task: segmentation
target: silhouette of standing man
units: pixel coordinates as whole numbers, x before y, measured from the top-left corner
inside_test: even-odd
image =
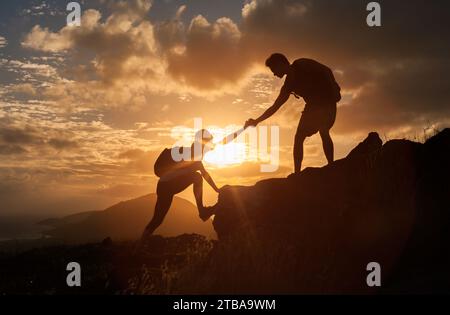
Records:
[[[275,76],[282,78],[286,75],[286,79],[278,97],[272,106],[268,109],[257,119],[249,119],[244,127],[255,126],[274,115],[279,109],[289,98],[292,93],[297,98],[302,97],[306,103],[295,137],[294,150],[295,173],[300,173],[303,157],[303,144],[305,139],[319,132],[322,139],[323,147],[325,155],[329,164],[334,161],[334,145],[329,133],[334,124],[336,117],[337,102],[341,100],[340,88],[336,81],[332,72],[328,67],[314,60],[302,58],[295,61],[291,64],[283,54],[275,53],[268,58],[265,65],[269,67]]]

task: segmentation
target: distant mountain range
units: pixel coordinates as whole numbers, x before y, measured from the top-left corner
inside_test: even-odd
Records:
[[[82,212],[58,219],[49,219],[39,222],[39,225],[50,227],[50,229],[44,232],[44,236],[62,240],[69,243],[77,243],[96,242],[104,239],[110,237],[114,240],[134,240],[139,238],[145,227],[152,218],[156,201],[156,194],[150,194],[138,198],[118,203],[102,211],[94,211]],[[175,236],[186,233],[194,233],[206,236],[210,238],[215,238],[215,233],[212,227],[211,223],[205,223],[200,220],[198,216],[198,210],[192,203],[179,197],[175,197],[171,208],[163,224],[155,233],[164,236]]]

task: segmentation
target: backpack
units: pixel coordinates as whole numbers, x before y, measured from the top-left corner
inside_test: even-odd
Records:
[[[292,84],[300,86],[299,90],[302,92],[299,96],[306,98],[323,100],[323,99],[338,103],[342,98],[341,93],[341,89],[334,76],[332,70],[328,67],[314,60],[302,58],[295,61],[291,67],[294,67],[294,72],[299,74],[295,79],[296,81]]]
[[[340,101],[342,99],[341,92],[341,88],[337,82],[336,82],[333,77],[333,99],[336,103]]]
[[[165,148],[161,153],[157,159],[154,165],[154,174],[160,178],[168,173],[175,168],[177,162],[173,160],[171,152],[171,149]]]
[[[331,82],[331,97],[333,101],[338,102],[342,99],[341,92],[341,88],[338,83],[337,83],[333,73],[332,70],[327,67],[326,70],[326,75],[328,78],[329,82]]]

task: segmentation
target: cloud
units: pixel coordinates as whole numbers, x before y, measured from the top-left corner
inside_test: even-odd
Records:
[[[43,28],[38,25],[34,26],[29,34],[27,34],[22,44],[22,46],[26,48],[30,48],[46,52],[59,52],[67,50],[72,47],[73,44],[70,38],[69,33],[69,29],[65,28],[59,33],[51,33],[48,28]]]
[[[412,4],[407,6],[400,2],[380,1],[383,12],[383,27],[376,29],[369,29],[365,23],[366,11],[364,2],[352,1],[337,1],[253,0],[244,5],[240,30],[243,35],[243,41],[257,52],[254,58],[262,60],[270,52],[279,51],[284,53],[292,60],[299,57],[312,57],[332,67],[345,96],[339,109],[335,132],[344,133],[367,132],[373,130],[394,130],[402,126],[421,128],[429,121],[439,123],[444,120],[443,116],[448,115],[448,104],[450,100],[450,93],[442,80],[450,70],[450,61],[447,53],[450,49],[450,42],[438,38],[448,36],[449,30],[444,17],[450,9],[450,3],[442,1],[431,3],[415,0]],[[416,16],[421,16],[421,22],[417,23]],[[298,6],[299,10],[291,10],[292,6]],[[271,20],[277,23],[266,23]],[[424,29],[423,25],[431,25]]]
[[[159,145],[157,141],[140,138],[138,129],[115,129],[103,122],[101,114],[81,108],[68,114],[58,106],[53,107],[46,104],[32,103],[9,103],[2,101],[0,105],[0,112],[7,112],[4,116],[0,116],[0,155],[5,158],[0,159],[0,198],[2,202],[2,210],[6,213],[35,213],[57,215],[88,209],[100,209],[126,198],[136,197],[142,194],[154,191],[152,152],[157,152]],[[132,144],[132,148],[145,148],[150,151],[134,155],[130,153],[118,156],[128,144]],[[114,191],[121,195],[111,195]],[[120,185],[123,189],[113,188]]]
[[[71,55],[74,59],[83,52],[95,55],[91,62],[80,61],[80,66],[66,67],[65,72],[71,75],[76,84],[85,81],[82,86],[75,87],[71,84],[70,89],[87,89],[104,94],[105,89],[113,85],[117,88],[116,93],[129,100],[126,96],[130,94],[140,94],[145,98],[145,91],[165,93],[172,92],[183,94],[187,92],[202,95],[213,93],[235,93],[235,89],[247,78],[243,76],[251,67],[239,47],[241,34],[237,25],[230,18],[221,18],[211,23],[201,16],[195,17],[187,28],[180,19],[186,7],[181,5],[172,20],[154,23],[144,17],[151,7],[149,1],[135,1],[111,3],[113,13],[102,22],[101,12],[93,9],[86,10],[83,14],[80,28],[67,26],[54,33],[47,28],[37,25],[26,35],[22,43],[23,47],[50,53],[61,52]],[[92,81],[98,79],[99,84]],[[216,62],[218,56],[220,63]]]
[[[17,154],[30,153],[33,146],[35,148],[31,151],[38,151],[38,147],[49,146],[57,150],[69,150],[78,148],[78,143],[74,141],[62,138],[63,137],[46,139],[46,135],[43,134],[42,130],[28,127],[23,129],[7,127],[3,128],[0,128],[0,145],[2,154]],[[28,150],[24,148],[24,146],[29,148]]]
[[[65,170],[42,167],[25,167],[0,167],[0,198],[2,201],[2,215],[12,215],[35,214],[38,216],[60,216],[89,209],[101,209],[106,207],[119,200],[106,196],[95,194],[95,198],[93,198],[94,190],[89,194],[89,186],[84,183],[81,186],[82,181],[79,177],[75,179],[75,174]],[[91,178],[90,181],[94,185],[99,183],[95,178]]]
[[[123,3],[117,5],[118,11],[107,18],[105,22],[101,23],[101,15],[99,11],[91,9],[85,11],[82,18],[80,27],[67,26],[55,33],[36,25],[25,38],[22,45],[27,48],[48,52],[63,52],[70,49],[85,50],[95,53],[92,67],[98,77],[105,83],[114,83],[120,78],[128,76],[146,76],[154,71],[151,67],[151,59],[144,63],[142,58],[151,58],[155,47],[152,26],[149,22],[141,20],[141,15],[145,13],[138,10],[145,10],[148,6],[142,5],[141,1],[131,1],[129,7]]]
[[[145,151],[144,151],[140,149],[132,149],[123,152],[118,155],[118,158],[121,159],[129,159],[129,160],[141,158],[145,155]]]
[[[1,36],[0,37],[0,48],[2,48],[6,47],[8,42],[7,41],[5,37]]]
[[[78,148],[78,144],[77,142],[65,139],[57,138],[53,138],[48,141],[48,144],[52,147],[58,150],[69,150]]]
[[[450,109],[448,105],[450,101],[450,93],[445,82],[436,79],[446,75],[450,70],[450,62],[445,60],[412,60],[398,63],[390,69],[385,67],[385,72],[369,83],[364,85],[351,101],[339,108],[335,131],[339,133],[349,133],[359,130],[369,131],[373,130],[384,132],[401,128],[408,128],[412,130],[420,130],[425,127],[438,123],[449,122],[445,118],[450,116]]]
[[[24,60],[6,59],[2,58],[0,61],[0,67],[4,69],[9,72],[17,74],[19,82],[32,81],[36,82],[37,81],[44,82],[44,80],[51,80],[55,81],[61,79],[58,73],[57,67],[60,61],[53,61],[53,66],[48,59],[44,59],[42,63],[37,63],[30,60]],[[22,83],[20,83],[15,86],[17,88],[24,87],[24,85],[21,86]]]
[[[49,3],[44,1],[43,1],[39,4],[29,6],[21,11],[19,15],[20,16],[28,16],[26,17],[35,16],[65,16],[66,14],[65,7],[62,9],[55,7]]]
[[[429,3],[418,0],[412,1],[413,5],[407,6],[400,2],[386,1],[379,1],[383,11],[383,27],[376,29],[371,29],[366,24],[367,11],[365,2],[351,0],[342,2],[322,0],[253,0],[244,6],[243,12],[242,31],[249,36],[249,40],[259,41],[259,45],[277,47],[286,52],[295,54],[299,53],[327,58],[333,63],[357,63],[357,61],[366,61],[371,58],[382,59],[404,58],[406,56],[418,56],[430,54],[436,54],[445,55],[442,49],[450,46],[446,41],[439,40],[440,34],[448,29],[443,18],[447,14],[450,4],[444,1]],[[303,8],[300,15],[289,15],[289,9],[294,6],[299,6]],[[417,23],[417,15],[421,15],[421,23]],[[425,30],[421,25],[431,25]],[[271,20],[277,23],[266,23]]]
[[[371,30],[365,23],[366,4],[358,1],[333,2],[322,0],[250,0],[243,5],[240,24],[224,16],[212,22],[198,14],[186,25],[182,18],[187,6],[180,6],[172,18],[165,21],[149,21],[147,14],[151,8],[151,1],[108,1],[112,13],[103,20],[99,11],[91,9],[84,11],[81,28],[65,27],[55,33],[37,24],[26,37],[22,45],[32,49],[51,52],[70,51],[76,57],[75,51],[93,52],[94,59],[67,70],[74,80],[52,85],[43,94],[56,99],[64,98],[67,104],[74,102],[99,106],[130,106],[137,108],[149,103],[149,95],[156,93],[196,94],[201,96],[239,93],[241,87],[250,83],[249,77],[261,71],[259,66],[270,53],[277,51],[287,54],[292,60],[297,57],[312,57],[327,64],[334,69],[345,96],[336,127],[337,131],[346,133],[395,126],[398,122],[415,120],[419,123],[428,120],[439,120],[439,112],[450,99],[442,80],[437,80],[450,71],[450,62],[446,52],[450,50],[450,42],[441,40],[442,36],[448,29],[443,20],[450,6],[447,2],[431,3],[415,0],[408,7],[398,2],[381,1],[383,12],[383,27]],[[414,19],[419,11],[422,23],[430,26],[426,30]],[[415,79],[426,76],[426,81]]]
[[[1,145],[0,143],[0,155],[11,155],[22,154],[27,152],[28,151],[18,145]]]
[[[21,83],[23,84],[18,84],[13,86],[11,89],[11,91],[16,93],[23,94],[31,96],[35,96],[37,92],[36,91],[35,87],[32,84],[28,83]]]
[[[213,23],[208,22],[203,16],[199,15],[193,19],[186,33],[185,43],[181,52],[173,52],[168,54],[169,73],[180,81],[200,89],[217,90],[223,88],[223,85],[234,85],[242,79],[242,74],[250,70],[251,64],[241,49],[240,50],[241,33],[237,25],[230,18],[221,18]]]
[[[130,1],[108,2],[113,13],[103,20],[98,10],[88,9],[83,13],[80,27],[65,26],[56,33],[37,25],[26,35],[22,43],[25,48],[52,53],[64,53],[68,60],[66,64],[61,64],[59,73],[66,78],[50,84],[42,90],[42,96],[72,106],[86,106],[98,108],[126,106],[131,109],[141,107],[149,103],[149,96],[155,93],[165,93],[176,90],[167,78],[164,61],[157,53],[157,46],[154,34],[154,25],[144,18],[150,8],[150,1]]]
[[[322,0],[252,0],[243,5],[240,24],[226,17],[211,21],[200,15],[195,16],[187,26],[182,19],[186,6],[180,6],[172,19],[155,22],[148,19],[147,14],[151,7],[151,1],[108,1],[112,13],[103,20],[99,11],[91,9],[84,11],[81,27],[65,27],[55,33],[38,25],[33,28],[23,42],[24,47],[48,52],[75,51],[86,51],[94,54],[94,60],[68,70],[72,73],[74,81],[53,86],[48,90],[47,95],[59,90],[55,97],[68,96],[67,102],[86,96],[86,100],[99,100],[91,103],[142,106],[147,103],[149,93],[164,93],[175,92],[180,94],[214,95],[226,93],[238,93],[241,87],[250,82],[249,77],[260,71],[257,65],[263,65],[265,58],[274,51],[284,52],[291,58],[306,56],[315,58],[329,65],[334,69],[344,91],[350,98],[346,105],[358,106],[371,91],[371,86],[380,86],[387,80],[392,84],[386,88],[416,95],[423,90],[407,75],[438,77],[449,70],[449,62],[445,52],[449,51],[450,43],[442,40],[440,35],[447,27],[440,22],[446,11],[438,5],[415,0],[413,5],[406,6],[397,2],[385,1],[381,3],[384,12],[395,12],[395,16],[389,13],[383,14],[383,25],[379,30],[369,29],[365,23],[366,10],[365,4],[357,1],[333,2]],[[394,93],[384,92],[385,102],[393,103],[391,108],[399,118],[408,103],[415,102],[413,97],[395,97]],[[426,87],[427,101],[434,104],[445,102],[446,92],[431,84]],[[426,32],[414,19],[420,11],[422,24],[430,25]],[[346,115],[345,125],[359,125]],[[426,67],[433,59],[439,63],[431,66],[432,72]],[[402,80],[388,80],[392,76]],[[405,63],[404,67],[392,66]],[[395,27],[405,24],[409,27]],[[116,88],[111,91],[111,84]]]
[[[42,143],[42,139],[36,134],[34,129],[30,128],[23,129],[9,128],[0,128],[0,137],[4,143],[11,144],[33,144]]]

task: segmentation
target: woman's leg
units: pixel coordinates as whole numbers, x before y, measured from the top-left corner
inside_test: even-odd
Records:
[[[203,178],[201,174],[196,172],[195,173],[193,176],[193,191],[195,198],[198,210],[200,211],[204,208],[203,203],[202,197],[203,195]]]
[[[214,207],[204,207],[202,198],[203,194],[203,179],[202,175],[198,172],[193,172],[176,178],[176,179],[172,185],[172,192],[175,194],[185,190],[188,186],[193,185],[193,190],[200,218],[204,221],[206,221],[213,215],[215,211]]]
[[[152,219],[145,229],[142,238],[145,238],[153,234],[156,229],[161,225],[170,208],[174,195],[169,192],[159,191],[157,197],[157,201],[155,207],[154,214]]]
[[[193,190],[197,206],[200,210],[203,208],[203,203],[202,199],[203,191],[203,177],[199,172],[195,171],[175,177],[172,181],[164,184],[169,187],[170,191],[173,195],[177,194],[183,191],[191,185],[193,185]]]
[[[144,231],[143,238],[153,234],[156,229],[161,225],[170,208],[174,195],[175,195],[183,191],[191,185],[193,185],[195,198],[199,211],[204,210],[202,198],[203,190],[203,179],[200,173],[196,172],[185,174],[175,177],[169,181],[158,183],[157,194],[157,201],[155,206],[155,210],[153,218]]]

